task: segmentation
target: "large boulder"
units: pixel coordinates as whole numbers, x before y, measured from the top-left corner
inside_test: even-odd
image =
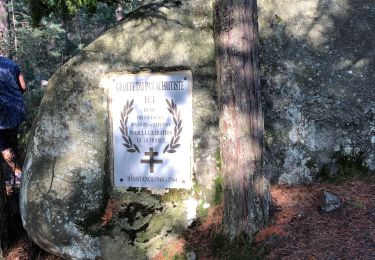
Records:
[[[265,117],[265,135],[267,156],[267,169],[275,182],[292,184],[307,183],[330,175],[339,169],[342,174],[356,174],[375,169],[375,93],[374,89],[375,71],[375,54],[373,46],[375,39],[375,17],[374,12],[375,2],[370,0],[349,1],[345,0],[258,0],[261,44],[262,87]]]
[[[211,1],[155,1],[145,5],[129,15],[123,22],[100,37],[62,67],[51,78],[31,133],[24,168],[24,177],[21,189],[20,205],[23,224],[29,235],[37,244],[46,250],[69,259],[92,259],[99,257],[106,259],[146,259],[155,256],[172,241],[176,242],[179,236],[197,216],[197,209],[212,204],[215,194],[215,179],[217,175],[217,135],[218,113],[215,90],[215,69]],[[145,69],[149,71],[160,71],[191,70],[193,76],[194,172],[194,187],[190,190],[133,188],[123,189],[113,187],[113,174],[111,136],[107,91],[99,83],[107,73],[120,72],[137,72]]]

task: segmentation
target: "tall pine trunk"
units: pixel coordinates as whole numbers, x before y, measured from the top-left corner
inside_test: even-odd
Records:
[[[6,196],[4,182],[3,176],[4,177],[1,157],[0,159],[0,259],[3,259],[3,250],[6,240],[7,235],[6,232],[7,231],[6,226],[6,209],[5,198],[6,200],[5,194]],[[6,45],[7,47],[8,27],[8,15],[6,7],[6,0],[0,0],[0,46],[0,50],[2,54],[7,54],[7,50]]]
[[[8,29],[8,17],[6,5],[6,0],[0,0],[0,39],[6,37]]]
[[[12,47],[13,51],[12,55],[17,55],[18,49],[18,40],[16,30],[16,22],[15,15],[14,4],[13,0],[10,0],[11,10],[11,18],[9,15],[9,9],[8,12],[8,26],[9,24],[9,20],[11,20],[12,28],[13,29],[9,30],[12,41]]]
[[[270,205],[271,201],[269,189],[269,181],[262,170],[263,138],[263,116],[261,106],[259,71],[259,52],[257,14],[257,0],[216,0],[214,10],[214,26],[218,82],[219,98],[221,109],[220,125],[221,133],[221,148],[224,200],[224,232],[231,239],[243,234],[252,239],[255,233],[267,223],[269,219]]]
[[[7,227],[6,223],[7,217],[6,212],[7,214],[6,207],[6,194],[4,182],[4,172],[1,163],[2,165],[1,159],[0,162],[0,259],[2,259],[3,255],[3,250],[5,247],[7,239]]]
[[[8,16],[6,4],[6,0],[0,0],[0,50],[3,54],[7,54],[7,49],[8,41],[7,43],[8,37]]]

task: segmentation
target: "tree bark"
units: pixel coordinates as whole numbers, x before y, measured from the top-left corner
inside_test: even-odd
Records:
[[[6,208],[6,194],[4,182],[4,172],[2,166],[2,162],[0,159],[0,259],[2,259],[3,255],[3,250],[5,247],[7,236],[6,219],[7,221]]]
[[[258,27],[257,20],[257,0],[216,0],[214,8],[214,25],[219,99],[221,110],[220,124],[221,134],[221,150],[224,198],[224,232],[231,240],[244,233],[252,240],[255,233],[268,222],[271,203],[269,188],[269,181],[262,170],[263,158],[263,134],[264,130],[260,96]]]
[[[6,4],[6,0],[0,0],[0,38],[5,37],[8,29],[8,23],[7,18],[8,20],[7,13]]]
[[[11,0],[11,5],[12,19],[12,28],[13,34],[12,32],[13,38],[13,42],[14,54],[12,55],[17,55],[18,49],[18,41],[16,31],[16,21],[15,16],[14,5],[13,0]]]
[[[6,51],[8,32],[8,15],[6,5],[6,0],[0,0],[0,52],[1,50],[2,54],[6,54],[7,50]]]

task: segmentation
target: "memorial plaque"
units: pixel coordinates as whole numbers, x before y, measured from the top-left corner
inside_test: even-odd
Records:
[[[179,71],[178,72],[123,74],[119,73],[111,75],[110,80],[111,111],[113,126],[114,170],[114,184],[118,187],[180,188],[191,188],[192,162],[192,76],[190,71]]]

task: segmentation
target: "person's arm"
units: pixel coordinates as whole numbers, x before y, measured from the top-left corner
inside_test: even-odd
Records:
[[[18,82],[19,88],[23,94],[26,90],[26,84],[24,78],[22,74],[19,74],[18,78]]]

